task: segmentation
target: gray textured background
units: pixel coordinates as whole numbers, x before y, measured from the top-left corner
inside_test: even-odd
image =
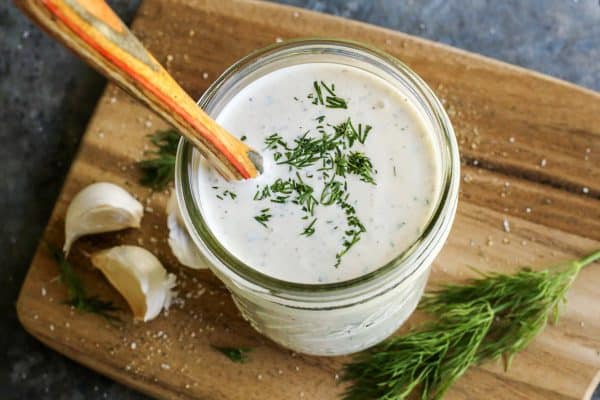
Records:
[[[0,391],[0,399],[140,399],[145,397],[76,364],[47,349],[26,334],[16,319],[14,303],[35,247],[48,218],[86,123],[105,82],[73,56],[36,29],[7,0],[0,3],[0,180],[0,255]],[[546,73],[600,91],[600,6],[598,0],[353,0],[284,0],[289,4],[365,21],[445,43]],[[126,21],[131,21],[139,1],[114,0],[109,2]],[[600,400],[600,391],[596,390],[595,400]]]

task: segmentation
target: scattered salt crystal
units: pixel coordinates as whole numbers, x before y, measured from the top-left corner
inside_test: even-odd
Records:
[[[300,367],[299,366],[295,366],[295,370],[298,371],[300,371]]]
[[[41,291],[41,295],[45,297],[47,294],[47,292],[44,286],[43,288],[42,286]]]
[[[526,207],[528,208],[525,208],[525,212],[527,213],[531,213],[532,209],[530,207]]]
[[[584,187],[583,186],[582,191],[584,194],[588,194],[589,193],[589,189],[588,187]]]
[[[33,317],[34,320],[37,320],[39,317],[36,313]]]
[[[581,325],[579,326],[583,328],[585,326],[584,321],[580,321],[579,325]]]
[[[300,14],[298,13],[300,12],[294,11],[293,13],[293,17],[296,18],[298,18]]]
[[[258,380],[262,380],[262,375],[260,374],[258,374],[257,377]]]
[[[546,159],[542,159],[541,161],[540,159],[540,167],[545,167],[547,163],[547,160]]]
[[[515,142],[515,138],[514,137],[510,137],[509,140],[510,143],[514,143]]]
[[[138,347],[137,346],[136,342],[132,342],[130,346],[132,350],[134,350]]]
[[[188,33],[190,37],[193,37],[195,35],[195,31],[192,29],[190,29]]]
[[[509,233],[510,231],[510,226],[509,222],[505,217],[503,220],[503,228],[505,232]]]
[[[50,331],[54,331],[55,328],[53,324],[50,324],[49,327]]]
[[[169,364],[162,363],[161,366],[161,368],[166,370],[170,370],[170,368],[171,368]]]
[[[277,37],[275,40],[276,43],[280,43],[284,41],[283,40],[281,37]]]
[[[174,56],[173,58],[173,56],[169,54],[168,56],[167,54],[167,62],[169,62],[173,61]]]
[[[202,75],[202,77],[204,80],[208,79],[209,75],[207,72],[203,72]]]

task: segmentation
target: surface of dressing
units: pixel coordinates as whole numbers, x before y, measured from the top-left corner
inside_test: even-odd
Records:
[[[218,115],[217,121],[230,131],[240,135],[249,145],[262,152],[265,164],[264,173],[257,179],[239,182],[227,182],[205,163],[201,163],[199,193],[202,212],[208,226],[221,245],[243,262],[257,271],[281,280],[303,283],[331,283],[353,279],[377,269],[400,254],[418,239],[430,218],[439,193],[441,167],[422,119],[403,93],[371,73],[352,67],[328,63],[312,63],[287,67],[270,73],[251,83],[233,97]],[[343,209],[336,205],[316,204],[312,215],[293,201],[295,195],[289,195],[285,203],[274,202],[276,194],[257,200],[257,193],[278,180],[299,179],[314,189],[314,197],[320,202],[324,184],[320,162],[302,169],[293,168],[274,159],[277,152],[286,153],[284,148],[268,149],[265,140],[276,133],[290,146],[301,135],[318,138],[324,131],[332,135],[335,128],[349,119],[355,128],[372,126],[364,143],[354,142],[351,151],[365,154],[372,162],[374,184],[361,180],[358,175],[345,174],[347,203],[353,207],[365,230],[343,255],[336,258],[344,248],[349,220]],[[330,108],[318,101],[314,82],[322,82],[348,103],[346,108]],[[322,97],[328,95],[324,87]]]

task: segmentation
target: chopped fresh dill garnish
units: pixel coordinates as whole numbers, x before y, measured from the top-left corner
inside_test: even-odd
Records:
[[[266,149],[271,150],[277,149],[279,145],[280,146],[284,148],[287,148],[287,144],[284,142],[282,137],[278,133],[274,133],[265,139]]]
[[[316,96],[314,100],[313,99],[313,104],[317,105],[318,104],[324,105],[323,99],[322,92],[318,82],[316,80],[313,84],[314,90],[315,88]]]
[[[112,313],[119,310],[112,302],[102,300],[96,296],[89,296],[79,277],[75,272],[74,268],[65,258],[61,250],[51,244],[47,244],[48,248],[59,267],[60,275],[60,281],[67,287],[68,299],[66,303],[72,306],[79,311],[97,314],[111,321],[119,321],[119,318]]]
[[[306,226],[301,234],[301,235],[310,236],[314,234],[315,230],[314,226],[317,220],[315,217],[307,227]]]
[[[247,140],[247,136],[246,135],[242,135],[240,138],[241,141],[245,141]]]
[[[231,347],[223,347],[219,346],[211,345],[212,348],[218,351],[224,355],[232,361],[238,363],[243,363],[247,361],[247,354],[254,349],[247,347],[241,347],[237,348]]]
[[[269,212],[269,208],[264,208],[266,209],[262,209],[260,214],[254,217],[254,219],[266,228],[268,227],[266,223],[267,223],[272,216]]]
[[[223,193],[223,196],[228,196],[232,199],[235,199],[237,196],[237,194],[229,190],[225,190]]]
[[[372,174],[373,174],[373,168],[372,164],[370,160],[364,153],[358,152],[352,152],[348,155],[347,164],[347,173],[358,175],[362,181],[368,183],[375,184]]]
[[[348,176],[355,175],[363,182],[375,185],[374,176],[376,172],[368,156],[363,152],[352,149],[357,143],[364,144],[373,127],[359,123],[355,127],[350,116],[336,126],[324,123],[326,116],[320,115],[314,119],[318,124],[314,133],[309,129],[288,143],[278,132],[265,137],[265,149],[271,151],[276,164],[288,166],[290,172],[295,173],[295,177],[285,179],[279,178],[270,184],[258,186],[253,198],[257,201],[267,201],[278,204],[292,203],[298,205],[303,214],[300,218],[305,221],[312,220],[303,230],[301,235],[310,236],[315,233],[316,225],[315,211],[318,206],[337,206],[344,214],[347,225],[343,231],[342,247],[335,257],[335,267],[339,266],[342,258],[360,239],[366,229],[360,220],[353,206],[349,204]],[[313,81],[313,92],[306,96],[312,100],[312,104],[335,108],[347,108],[347,101],[336,95],[334,83],[329,85],[322,81]],[[271,215],[265,208],[254,219],[266,228]],[[324,182],[320,193],[316,193],[310,180],[318,180]],[[299,171],[310,167],[314,168],[305,176],[309,181],[305,182]]]
[[[322,81],[314,81],[313,84],[314,93],[310,93],[307,98],[311,99],[313,105],[324,105],[328,108],[338,108],[347,109],[347,101],[344,99],[336,95],[335,91],[335,87],[334,83],[329,86]],[[321,124],[322,120],[319,121]]]
[[[140,184],[159,190],[165,188],[174,178],[175,160],[180,134],[174,129],[159,131],[149,136],[151,142],[158,150],[146,152],[153,158],[146,159],[138,162],[137,165],[141,171],[142,175],[140,179]]]

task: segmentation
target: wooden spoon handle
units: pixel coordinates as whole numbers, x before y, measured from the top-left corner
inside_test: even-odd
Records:
[[[262,157],[255,151],[229,133],[208,116],[144,47],[106,3],[102,0],[15,0],[16,4],[42,27],[98,70],[147,105],[179,130],[187,139],[191,141],[222,175],[228,179],[244,179],[256,177],[262,169]]]

